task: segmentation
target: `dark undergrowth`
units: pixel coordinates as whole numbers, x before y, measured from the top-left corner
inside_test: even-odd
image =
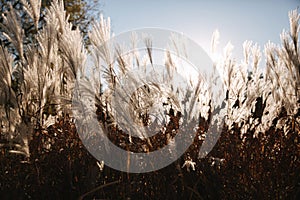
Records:
[[[202,129],[205,129],[205,124],[201,125],[195,136],[195,140],[186,153],[172,164],[160,170],[149,173],[139,174],[131,174],[118,171],[105,166],[102,172],[98,167],[96,159],[86,150],[76,132],[75,126],[69,119],[65,118],[43,131],[36,131],[30,143],[31,157],[24,161],[24,156],[8,153],[9,147],[1,148],[0,167],[0,193],[1,199],[136,199],[300,199],[300,147],[299,143],[300,139],[299,127],[295,127],[285,136],[283,130],[276,130],[272,128],[263,135],[253,138],[253,133],[249,132],[241,140],[238,128],[230,132],[225,127],[214,149],[204,159],[197,159],[199,148],[201,141],[197,139]],[[188,172],[182,165],[187,158],[192,158],[196,163],[196,170]],[[49,150],[45,147],[45,141],[50,141],[51,146]],[[221,158],[225,160],[222,162],[216,162]],[[113,141],[117,143],[121,141]]]

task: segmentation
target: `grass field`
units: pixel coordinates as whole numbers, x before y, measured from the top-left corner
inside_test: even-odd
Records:
[[[145,52],[128,52],[130,47],[117,46],[115,49],[105,45],[112,37],[109,19],[105,19],[101,16],[100,21],[95,23],[89,33],[89,44],[85,43],[79,30],[73,28],[66,18],[62,1],[54,1],[46,13],[44,26],[38,24],[40,13],[37,0],[33,6],[26,11],[36,29],[33,41],[28,42],[20,22],[19,13],[12,8],[5,14],[1,25],[4,31],[1,35],[0,39],[9,41],[9,45],[0,44],[0,199],[177,199],[300,199],[300,96],[299,92],[300,82],[299,13],[296,9],[289,13],[290,29],[281,34],[281,44],[267,43],[262,50],[258,45],[250,41],[244,42],[244,60],[239,63],[232,56],[232,44],[228,44],[219,60],[214,61],[213,66],[219,73],[226,92],[222,109],[226,110],[225,123],[220,125],[221,135],[213,149],[203,158],[199,158],[199,151],[211,123],[212,115],[218,111],[212,104],[210,87],[196,87],[191,93],[197,95],[186,95],[187,91],[181,90],[183,97],[190,97],[188,107],[198,106],[195,112],[198,117],[194,128],[188,130],[194,133],[194,141],[187,151],[170,165],[162,169],[147,173],[126,173],[111,168],[94,158],[84,146],[77,129],[78,113],[72,111],[72,100],[77,81],[86,76],[93,86],[83,85],[87,90],[94,103],[91,107],[106,136],[117,146],[124,150],[139,153],[149,153],[170,144],[180,128],[187,112],[184,102],[168,97],[168,103],[162,102],[166,121],[154,127],[157,133],[149,138],[129,136],[117,123],[113,105],[114,92],[121,84],[120,77],[129,73],[133,66],[145,67],[153,65],[154,56],[151,40],[145,39]],[[146,127],[151,125],[148,109],[156,95],[164,92],[158,87],[144,85],[131,96],[131,104],[135,109],[130,113],[135,122]],[[165,49],[165,66],[169,74],[179,66],[175,55]],[[90,114],[88,110],[79,116],[88,121]],[[92,63],[92,72],[86,73],[86,63]],[[216,32],[212,39],[212,45],[217,44]],[[82,102],[87,106],[91,102]]]

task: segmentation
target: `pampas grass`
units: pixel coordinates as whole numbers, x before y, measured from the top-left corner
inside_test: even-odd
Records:
[[[172,150],[176,150],[173,138],[182,120],[191,120],[186,118],[188,111],[197,108],[193,116],[199,116],[199,126],[195,128],[196,138],[184,161],[179,159],[176,164],[180,173],[175,181],[184,173],[180,166],[192,167],[201,178],[203,175],[201,169],[205,163],[204,157],[201,161],[196,155],[205,137],[211,115],[214,111],[210,101],[213,94],[212,86],[199,79],[195,81],[191,76],[188,81],[190,88],[183,88],[170,81],[180,66],[180,59],[175,58],[177,54],[185,53],[185,45],[178,42],[178,38],[173,40],[175,52],[166,49],[164,63],[167,73],[162,79],[156,82],[141,84],[141,77],[136,77],[129,73],[135,67],[140,70],[147,70],[145,66],[150,66],[154,69],[155,59],[152,41],[148,37],[139,38],[133,33],[131,46],[112,45],[109,41],[113,37],[109,18],[105,19],[101,14],[99,22],[94,22],[88,35],[91,43],[85,50],[83,37],[78,29],[73,30],[64,9],[62,1],[53,1],[45,16],[46,24],[39,28],[41,0],[22,0],[24,10],[32,20],[33,24],[36,28],[35,43],[24,44],[24,35],[19,13],[10,6],[10,10],[4,14],[1,26],[4,31],[3,35],[13,44],[17,57],[12,56],[4,45],[0,45],[0,141],[6,141],[0,144],[1,148],[9,148],[9,154],[24,155],[23,163],[35,162],[40,158],[34,157],[36,151],[47,152],[55,151],[60,153],[74,146],[82,149],[82,144],[73,138],[76,132],[72,121],[77,113],[87,121],[97,113],[98,119],[106,129],[109,136],[123,148],[131,148],[135,140],[143,144],[139,151],[148,152],[158,143],[162,143],[163,139],[150,138],[144,141],[147,136],[140,133],[138,138],[123,139],[129,137],[117,127],[117,117],[127,117],[127,110],[120,107],[117,111],[113,105],[114,92],[124,83],[123,76],[128,75],[131,83],[139,89],[131,94],[129,103],[134,109],[129,113],[135,121],[145,126],[151,125],[149,107],[154,106],[153,102],[166,100],[162,109],[167,116],[159,116],[161,128],[154,127],[153,130],[158,131],[167,138],[166,144],[172,143]],[[221,140],[216,146],[221,150],[226,145],[237,144],[239,149],[235,151],[246,156],[251,155],[251,159],[260,163],[250,151],[254,151],[258,159],[265,160],[261,156],[268,155],[270,159],[276,159],[275,153],[284,148],[289,152],[291,151],[283,141],[291,142],[292,148],[299,135],[300,72],[299,23],[300,16],[297,9],[289,12],[290,30],[281,32],[281,46],[268,42],[263,49],[251,41],[245,41],[243,45],[244,59],[237,63],[232,54],[233,46],[229,43],[225,46],[223,55],[214,64],[214,68],[220,73],[226,92],[226,98],[222,100],[226,111],[225,125],[218,128],[223,128]],[[223,169],[229,173],[226,164],[234,161],[230,160],[234,154],[231,150],[229,154],[217,152],[219,158],[211,156],[208,165],[209,169],[220,174]],[[75,86],[85,89],[80,97],[87,97],[96,105],[86,102],[77,105],[93,111],[84,113],[71,112],[71,104]],[[260,180],[254,169],[262,169],[249,161],[252,168],[248,170],[254,180]],[[212,52],[216,50],[220,34],[217,30],[213,35],[212,43]],[[144,41],[145,46],[144,50],[128,52],[128,49],[135,48],[139,39]],[[86,59],[91,59],[93,64],[90,74],[85,69]],[[59,142],[56,138],[69,137],[73,140],[66,139],[66,143],[56,149]],[[176,96],[165,96],[172,92],[177,92],[185,100],[179,103]],[[271,139],[278,136],[269,134],[280,134],[280,142],[273,144]],[[170,88],[163,88],[160,83],[164,81],[171,84]],[[208,80],[214,80],[217,74],[207,74]],[[35,149],[28,147],[36,143],[44,143]],[[121,97],[128,97],[129,93],[119,91]],[[291,163],[292,167],[299,161],[296,156]],[[68,167],[72,163],[69,152],[68,159]],[[181,119],[176,111],[183,110]],[[239,180],[245,184],[246,177]],[[251,141],[256,148],[251,150]],[[79,79],[85,80],[77,86]],[[40,137],[44,138],[39,141],[33,140]],[[218,169],[212,169],[216,164]],[[55,133],[55,137],[49,134]]]
[[[18,14],[12,7],[7,13],[1,26],[5,29],[4,35],[15,47],[20,57],[13,70],[13,62],[12,57],[2,45],[1,52],[2,63],[1,74],[3,87],[1,91],[1,97],[2,107],[9,124],[15,124],[10,117],[11,110],[18,110],[19,118],[27,124],[35,122],[37,127],[44,127],[44,123],[50,115],[56,115],[63,112],[70,112],[65,108],[70,108],[68,102],[61,99],[71,99],[75,78],[86,76],[85,65],[87,55],[81,34],[78,29],[72,31],[71,24],[67,22],[68,18],[65,13],[62,1],[54,1],[46,13],[46,25],[36,33],[37,44],[30,44],[26,46],[24,52],[23,41],[23,31]],[[278,117],[282,108],[287,109],[287,115],[292,117],[297,113],[299,96],[298,88],[300,83],[299,78],[299,64],[298,27],[299,15],[295,9],[289,13],[291,27],[289,32],[285,31],[281,34],[282,46],[276,46],[270,42],[264,47],[265,59],[265,72],[259,67],[262,56],[260,47],[248,40],[243,44],[244,54],[244,60],[238,64],[232,57],[233,46],[229,43],[225,46],[223,56],[214,65],[223,75],[223,82],[226,88],[226,96],[227,118],[226,122],[229,127],[233,127],[237,123],[244,131],[255,130],[255,136],[268,130],[274,123],[274,119]],[[139,65],[146,59],[135,53],[129,54],[126,59],[123,53],[123,49],[116,45],[115,52],[111,52],[110,43],[105,43],[112,37],[109,17],[106,21],[101,15],[99,23],[94,23],[89,35],[91,43],[90,49],[94,62],[94,74],[99,74],[92,77],[96,98],[106,112],[111,112],[110,91],[115,88],[121,74],[126,74],[129,68],[135,63]],[[25,10],[32,19],[37,29],[41,1],[22,1]],[[146,38],[145,43],[146,54],[149,62],[153,65],[152,44],[150,39]],[[176,68],[169,51],[167,51],[165,63],[169,74]],[[213,35],[212,50],[215,51],[220,35],[217,30]],[[208,116],[209,110],[202,109],[201,116]],[[103,85],[109,85],[109,90],[102,94]],[[18,88],[13,88],[12,79],[18,83]],[[116,65],[112,62],[116,57],[119,69],[115,69]],[[175,49],[179,50],[178,43],[174,40]],[[195,97],[203,93],[199,89]],[[204,104],[208,105],[209,99],[206,99]]]

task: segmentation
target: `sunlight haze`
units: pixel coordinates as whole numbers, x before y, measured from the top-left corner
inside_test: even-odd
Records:
[[[242,59],[242,45],[245,40],[251,40],[258,43],[262,49],[269,40],[277,44],[280,44],[280,34],[283,29],[289,29],[289,25],[288,12],[296,8],[300,5],[299,1],[293,0],[285,1],[281,0],[253,1],[237,1],[233,0],[221,1],[196,1],[192,0],[186,1],[173,1],[169,0],[163,1],[153,0],[155,1],[144,1],[136,0],[122,1],[111,0],[103,2],[103,12],[105,17],[110,17],[112,24],[112,31],[117,34],[134,29],[146,27],[166,28],[183,33],[199,44],[209,53],[210,49],[211,36],[214,30],[218,29],[220,33],[220,42],[216,51],[222,53],[226,44],[230,41],[234,45],[233,56],[238,59]]]

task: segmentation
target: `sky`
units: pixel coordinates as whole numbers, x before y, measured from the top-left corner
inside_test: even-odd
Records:
[[[242,45],[245,40],[251,40],[258,43],[262,47],[269,41],[280,44],[280,34],[283,29],[289,30],[289,25],[288,12],[300,6],[300,0],[210,0],[146,0],[103,0],[101,9],[105,17],[111,17],[112,30],[116,35],[123,32],[146,27],[164,28],[173,30],[182,33],[199,44],[205,51],[210,52],[210,47],[212,34],[217,28],[220,33],[220,41],[218,51],[221,53],[226,44],[230,41],[234,45],[233,56],[239,61],[243,57]]]

